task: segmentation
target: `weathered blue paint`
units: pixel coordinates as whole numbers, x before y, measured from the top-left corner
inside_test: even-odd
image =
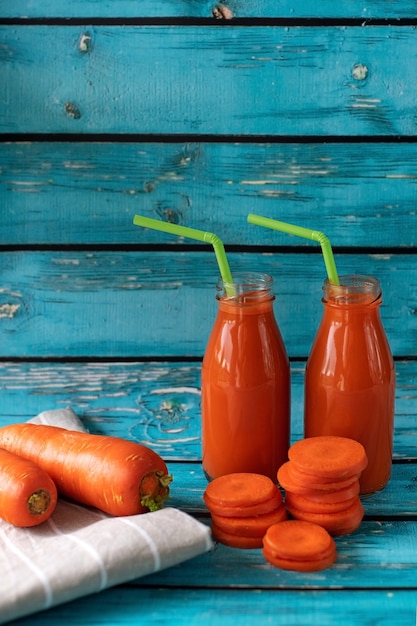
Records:
[[[71,406],[91,431],[120,436],[147,443],[162,453],[174,475],[170,504],[210,522],[202,497],[206,482],[201,469],[200,362],[216,310],[214,286],[218,271],[212,250],[179,246],[180,240],[132,226],[135,212],[215,232],[225,241],[232,268],[268,270],[275,278],[277,317],[292,359],[292,441],[302,437],[304,363],[321,315],[320,288],[325,272],[320,250],[313,244],[247,225],[246,214],[255,212],[326,232],[335,248],[339,272],[367,272],[381,279],[384,296],[382,315],[396,359],[397,381],[393,473],[387,489],[363,500],[366,517],[358,531],[337,540],[338,562],[327,571],[306,575],[273,569],[258,550],[235,550],[219,545],[210,553],[172,569],[23,620],[21,624],[128,626],[144,623],[206,626],[221,619],[225,625],[329,624],[414,624],[417,601],[416,396],[417,392],[416,155],[416,3],[408,1],[228,0],[222,21],[212,17],[218,3],[201,0],[95,0],[0,1],[0,57],[2,81],[0,110],[0,157],[0,424],[26,420],[42,410]]]
[[[0,252],[0,329],[2,333],[2,354],[7,357],[59,357],[90,356],[133,357],[202,356],[216,313],[215,286],[218,276],[218,267],[213,252],[148,252],[108,251]],[[275,311],[290,357],[307,357],[322,314],[322,283],[326,276],[321,250],[317,248],[315,254],[301,253],[228,253],[231,271],[258,271],[271,274],[275,280]],[[355,273],[373,275],[381,281],[384,297],[382,316],[395,355],[413,356],[417,342],[417,275],[414,255],[381,254],[341,254],[335,257],[339,274]],[[145,232],[139,240],[146,241]]]
[[[415,108],[417,89],[414,78],[414,69],[417,59],[417,47],[414,26],[318,27],[260,27],[94,26],[0,26],[2,73],[7,89],[0,91],[0,131],[22,133],[97,133],[174,134],[311,135],[358,135],[369,134],[386,136],[413,135],[416,131]],[[83,38],[87,32],[91,38],[91,52],[85,52]]]
[[[213,231],[226,243],[261,246],[270,245],[306,246],[310,241],[280,236],[275,232],[250,226],[246,221],[247,214],[252,212],[324,231],[336,247],[411,247],[417,244],[417,228],[410,227],[415,219],[417,188],[417,145],[413,143],[288,143],[255,144],[194,142],[190,143],[84,143],[72,142],[0,143],[0,201],[2,208],[1,244],[20,245],[111,244],[116,241],[125,244],[150,243],[181,243],[180,239],[163,235],[157,231],[146,231],[146,240],[136,226],[132,228],[132,216],[137,213],[163,220]]]
[[[78,414],[88,429],[92,432],[133,439],[158,449],[164,457],[176,460],[201,461],[201,414],[200,405],[201,363],[167,362],[89,362],[81,363],[59,362],[20,362],[6,361],[0,365],[1,406],[0,425],[18,421],[26,421],[42,411],[70,407]],[[394,458],[398,461],[415,458],[415,435],[417,420],[417,369],[414,359],[396,362],[397,383]],[[303,405],[304,361],[292,361],[291,366],[291,437],[294,442],[303,436]],[[398,498],[395,502],[397,512],[415,513],[415,495],[410,486],[417,471],[413,463],[396,465],[396,475],[407,481],[406,492],[411,499],[406,503],[403,486],[395,488]],[[373,497],[372,501],[382,502],[386,510],[393,506],[391,488]]]
[[[29,0],[0,0],[0,17],[45,18],[62,17],[66,18],[91,17],[99,15],[103,18],[107,17],[150,18],[148,17],[203,18],[209,19],[213,17],[213,11],[218,5],[227,7],[226,19],[241,18],[323,18],[415,18],[415,5],[413,0],[396,0],[382,3],[378,0],[350,0],[346,2],[337,3],[332,0],[279,0],[229,0],[217,3],[212,0],[142,0],[136,3],[129,0],[73,0],[69,4],[63,0],[46,0],[40,3]]]

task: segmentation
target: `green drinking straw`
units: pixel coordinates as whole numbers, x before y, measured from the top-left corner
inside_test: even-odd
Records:
[[[133,224],[140,226],[200,241],[212,244],[216,257],[220,272],[221,277],[225,285],[227,295],[234,295],[234,290],[226,287],[234,282],[233,281],[228,261],[226,255],[223,243],[218,236],[212,233],[192,228],[174,224],[138,215],[134,215]]]
[[[319,231],[313,230],[284,222],[256,215],[251,213],[247,216],[247,221],[253,224],[280,231],[296,236],[306,238],[311,240],[318,241],[321,245],[323,255],[329,281],[333,284],[338,286],[340,284],[332,250],[330,242],[325,234]]]

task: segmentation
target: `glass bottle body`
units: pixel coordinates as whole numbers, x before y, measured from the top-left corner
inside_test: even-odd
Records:
[[[253,472],[267,475],[276,483],[278,467],[287,459],[290,431],[290,372],[288,356],[273,311],[272,277],[262,274],[234,275],[234,284],[228,286],[233,296],[225,294],[225,285],[220,281],[218,285],[218,313],[206,349],[202,366],[202,448],[203,468],[209,480],[225,474],[236,472]]]
[[[395,389],[395,373],[394,362],[380,316],[380,306],[382,299],[379,283],[375,278],[351,275],[340,277],[341,286],[334,286],[325,280],[323,301],[324,307],[323,316],[307,362],[305,378],[304,433],[306,437],[330,434],[349,437],[358,441],[364,446],[368,457],[368,465],[361,475],[361,493],[371,493],[383,488],[387,483],[391,475],[394,417]]]

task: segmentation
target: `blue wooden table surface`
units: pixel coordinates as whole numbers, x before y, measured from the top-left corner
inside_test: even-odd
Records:
[[[410,0],[336,3],[328,0],[232,0],[222,3],[199,0],[86,0],[0,1],[0,424],[24,421],[45,410],[72,407],[90,431],[125,437],[153,447],[165,458],[174,477],[170,503],[210,525],[202,497],[206,483],[201,467],[200,363],[216,312],[217,265],[211,247],[132,226],[135,213],[216,233],[224,241],[232,270],[262,270],[274,276],[275,311],[291,361],[291,441],[302,438],[304,365],[322,313],[321,290],[325,270],[320,248],[314,243],[246,224],[249,211],[326,232],[332,244],[339,273],[366,273],[380,278],[383,294],[381,313],[395,360],[397,379],[392,479],[384,491],[362,498],[366,516],[357,532],[336,539],[338,556],[335,566],[319,573],[303,574],[276,569],[266,562],[260,550],[239,550],[217,544],[211,552],[164,571],[17,621],[18,626],[132,626],[136,624],[243,625],[415,625],[417,605],[417,134],[415,69],[417,58],[415,3]]]

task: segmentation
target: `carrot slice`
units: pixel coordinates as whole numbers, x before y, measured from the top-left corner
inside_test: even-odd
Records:
[[[271,479],[263,475],[254,473],[233,473],[218,477],[208,484],[204,495],[204,499],[211,503],[228,507],[239,506],[255,505],[272,497],[277,490],[276,486]]]
[[[359,442],[345,437],[331,436],[320,436],[302,439],[298,441],[290,447],[288,454],[288,458],[302,471],[319,476],[328,477],[332,477],[336,479],[343,478],[360,472],[367,466],[367,459],[365,449]]]
[[[215,540],[226,545],[236,548],[245,549],[262,548],[262,537],[251,537],[241,536],[226,532],[217,527],[215,524],[212,524],[212,532]]]
[[[354,479],[360,479],[361,472],[351,474],[343,478],[339,478],[320,476],[302,471],[295,463],[291,463],[290,471],[293,476],[305,484],[311,484],[312,486],[319,485],[323,489],[332,489],[334,485],[342,486],[341,484],[345,483],[347,484]]]
[[[324,570],[332,566],[335,562],[337,557],[336,548],[327,555],[321,558],[308,560],[294,560],[281,558],[273,554],[264,546],[263,551],[265,559],[272,565],[278,568],[300,572],[312,572]]]
[[[279,507],[270,513],[245,517],[227,517],[214,514],[211,515],[212,521],[218,529],[226,533],[234,534],[243,537],[263,537],[269,527],[274,524],[286,520],[288,516],[286,508],[282,503]]]
[[[348,499],[359,494],[360,488],[359,480],[356,478],[350,479],[350,481],[340,481],[341,487],[338,487],[338,483],[334,483],[333,489],[320,489],[318,484],[313,488],[312,486],[294,481],[289,466],[287,462],[278,469],[278,479],[281,486],[288,492],[305,496],[314,501],[332,503]]]
[[[204,499],[207,507],[211,514],[215,514],[224,517],[248,517],[256,515],[260,515],[269,513],[277,509],[283,502],[282,493],[275,486],[275,491],[272,497],[267,500],[254,505],[242,506],[231,506],[227,507],[210,502],[206,497]]]
[[[334,545],[334,541],[328,532],[321,526],[311,522],[299,520],[287,520],[270,526],[263,539],[263,546],[272,554],[283,559],[298,560],[306,561],[320,559],[328,555]]]
[[[351,485],[354,480],[359,480],[360,473],[356,473],[342,479],[337,479],[325,477],[321,477],[301,471],[293,462],[288,461],[283,469],[284,473],[286,473],[288,479],[300,485],[301,486],[324,491],[331,491],[343,488]]]
[[[292,506],[286,506],[292,517],[297,520],[310,522],[321,526],[329,532],[333,536],[339,536],[346,534],[358,528],[362,520],[364,513],[363,506],[358,496],[356,502],[348,508],[342,511],[331,513],[313,513],[298,509]]]
[[[357,498],[357,494],[348,499],[334,502],[330,502],[319,500],[313,500],[305,496],[287,491],[285,500],[286,506],[313,513],[332,513],[346,510],[346,509],[355,504]]]
[[[350,485],[352,486],[339,490],[325,492],[318,490],[312,490],[304,493],[303,495],[313,501],[320,503],[327,504],[340,502],[348,500],[354,497],[359,495],[360,491],[360,485],[359,481],[356,481]]]

